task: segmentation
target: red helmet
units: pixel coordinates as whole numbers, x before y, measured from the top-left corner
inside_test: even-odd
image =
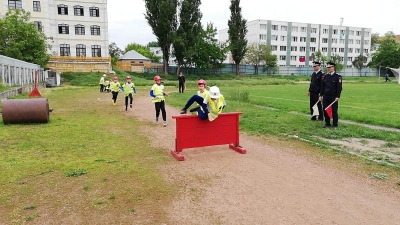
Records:
[[[161,80],[161,77],[158,75],[157,74],[154,78],[154,82],[155,81]]]
[[[206,85],[206,81],[202,79],[200,79],[199,81],[198,79],[197,85],[204,84],[202,85]]]
[[[132,79],[131,76],[127,76],[126,79]]]

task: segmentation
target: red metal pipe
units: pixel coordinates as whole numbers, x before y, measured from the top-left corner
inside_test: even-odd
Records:
[[[3,100],[2,105],[2,118],[4,124],[23,123],[47,123],[49,120],[49,108],[48,99],[44,98],[39,98],[35,99],[11,99]]]

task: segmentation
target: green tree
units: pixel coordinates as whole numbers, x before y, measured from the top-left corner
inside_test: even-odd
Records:
[[[335,72],[339,72],[343,70],[344,66],[342,62],[343,62],[343,57],[339,55],[336,54],[331,56],[329,61],[335,63]]]
[[[277,63],[278,59],[277,55],[272,54],[272,51],[271,46],[267,45],[265,48],[264,59],[264,65],[263,70],[269,72],[270,69],[276,69],[278,64]]]
[[[316,61],[320,62],[323,67],[329,60],[329,58],[327,56],[323,55],[323,54],[319,48],[318,50],[314,55],[314,53],[311,55],[310,60],[315,61]]]
[[[175,33],[177,28],[177,12],[178,0],[145,0],[145,4],[146,10],[145,17],[148,23],[152,29],[153,33],[157,38],[157,42],[158,42],[161,48],[163,55],[163,68],[165,74],[168,74],[168,64],[170,56],[170,49],[175,37]]]
[[[246,20],[242,18],[240,3],[240,0],[231,0],[230,11],[231,11],[231,15],[228,23],[229,45],[233,60],[236,65],[236,75],[240,74],[239,73],[239,65],[244,57],[246,53],[247,49],[247,38],[246,40],[247,29]]]
[[[159,45],[157,41],[152,41],[148,43],[147,46],[147,47],[151,48],[149,47],[159,47]]]
[[[123,54],[123,51],[117,46],[115,42],[111,42],[113,43],[109,44],[109,54],[113,59],[114,57],[118,58],[122,55],[120,54]]]
[[[257,76],[259,68],[260,65],[264,66],[264,70],[270,68],[275,68],[277,65],[277,56],[272,54],[271,46],[264,44],[253,43],[252,45],[248,46],[248,49],[245,56],[245,62],[248,64],[254,65],[255,69],[255,73]]]
[[[200,11],[201,0],[182,0],[180,7],[179,22],[179,26],[177,30],[175,39],[173,44],[174,48],[174,54],[176,58],[178,69],[177,73],[179,73],[180,68],[182,65],[186,67],[192,65],[193,58],[196,53],[194,49],[196,45],[200,40],[199,36],[202,32],[202,28],[201,21],[202,15]]]
[[[379,42],[379,47],[376,52],[372,55],[372,60],[369,64],[368,66],[377,68],[381,66],[384,67],[399,68],[400,66],[400,44],[393,32],[387,32],[384,37],[381,38]]]
[[[151,60],[151,61],[155,63],[159,63],[161,58],[162,57],[157,56],[152,52],[151,51],[149,47],[145,46],[135,43],[129,43],[125,48],[125,53],[129,51],[134,50],[140,54]]]
[[[46,52],[51,49],[51,46],[46,43],[47,40],[53,38],[47,38],[43,31],[38,31],[33,22],[30,22],[30,13],[23,10],[17,10],[9,10],[3,19],[0,19],[0,54],[17,59],[40,65],[41,67],[45,67],[49,60],[51,55]]]
[[[355,58],[352,62],[353,66],[357,68],[359,71],[361,77],[361,71],[367,61],[367,57],[362,55],[359,55],[359,56]]]
[[[227,51],[228,49],[225,43],[221,43],[215,38],[217,34],[217,28],[214,27],[213,23],[207,23],[207,25],[200,34],[200,38],[194,49],[195,53],[193,58],[193,62],[196,68],[205,69],[205,70],[210,69],[220,69],[224,67],[223,61],[225,60]]]
[[[371,36],[371,50],[376,50],[376,45],[379,44],[379,33],[372,33]]]

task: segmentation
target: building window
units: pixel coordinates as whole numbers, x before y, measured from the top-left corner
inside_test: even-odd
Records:
[[[78,35],[85,35],[85,29],[84,25],[78,24],[79,25],[75,25],[75,34]]]
[[[356,48],[355,51],[355,53],[360,53],[360,49],[358,48]]]
[[[278,46],[275,45],[271,46],[271,51],[277,51],[277,47]]]
[[[323,34],[328,34],[329,30],[327,29],[323,29]]]
[[[336,29],[334,29],[333,32],[333,34],[338,34],[338,30]]]
[[[84,10],[83,6],[76,5],[75,7],[74,5],[74,15],[77,16],[84,16]]]
[[[365,31],[364,35],[365,33],[365,37],[366,35],[368,37],[370,33],[367,31]]]
[[[317,33],[317,28],[311,28],[311,33]]]
[[[315,52],[316,51],[316,47],[310,47],[310,52]]]
[[[34,21],[35,27],[38,31],[42,31],[42,23],[39,21]]]
[[[291,51],[297,51],[297,46],[291,46]]]
[[[300,52],[305,52],[306,51],[306,47],[300,47]]]
[[[85,57],[86,55],[86,46],[82,44],[78,44],[77,46],[76,44],[76,56],[81,56]]]
[[[348,51],[349,53],[353,53],[353,48],[349,48]]]
[[[60,44],[60,56],[70,56],[70,45],[68,44]]]
[[[343,35],[345,35],[345,30],[340,30],[340,34]]]
[[[356,44],[361,44],[361,40],[356,40]]]
[[[266,40],[266,35],[260,34],[259,37],[260,40]]]
[[[300,37],[300,42],[306,42],[306,37]]]
[[[271,35],[271,40],[276,41],[278,40],[278,35]]]
[[[332,50],[331,48],[332,52],[337,52],[337,48],[332,48]]]
[[[323,38],[322,41],[322,43],[328,43],[328,38]]]
[[[97,7],[91,7],[89,8],[90,14],[90,16],[93,17],[99,17],[99,8]]]
[[[260,24],[260,29],[262,30],[266,30],[267,26],[266,24]]]
[[[94,26],[91,26],[91,35],[100,35],[100,26],[96,25],[92,25]]]
[[[292,41],[295,42],[299,41],[298,40],[298,37],[292,37]]]
[[[322,50],[322,52],[327,52],[328,50],[328,48],[327,47],[323,47]]]
[[[280,46],[280,51],[286,51],[286,46]]]
[[[365,40],[364,43],[365,45],[369,45],[369,40]]]
[[[301,32],[306,32],[307,30],[307,28],[305,27],[301,27]]]
[[[292,28],[292,32],[298,32],[298,27],[297,26],[293,26]]]
[[[282,60],[286,60],[286,56],[284,55],[280,55],[280,58],[278,59]]]
[[[297,60],[297,56],[291,56],[291,61],[296,61]]]
[[[348,57],[348,61],[352,61],[351,62],[353,61],[353,57]]]
[[[316,38],[314,37],[312,38],[311,38],[310,42],[312,43],[316,43]]]
[[[356,36],[361,36],[361,31],[356,31]]]
[[[349,34],[352,35],[354,35],[354,31],[352,29]]]
[[[40,12],[41,10],[40,1],[33,1],[33,11],[35,11]]]
[[[340,42],[340,44],[345,44],[345,40],[343,39],[341,39]]]
[[[354,39],[349,39],[349,44],[354,44]]]
[[[281,31],[287,31],[287,26],[283,26],[282,24],[281,29]]]
[[[281,41],[286,41],[286,36],[281,36]]]
[[[97,45],[92,45],[92,57],[101,57],[101,46]]]
[[[22,9],[22,1],[20,0],[8,0],[8,8],[11,9]]]
[[[333,38],[332,41],[332,43],[337,43],[337,40],[339,39]]]
[[[364,49],[364,53],[368,53],[368,49]]]
[[[69,25],[65,24],[59,24],[58,27],[59,34],[69,34]]]
[[[58,6],[58,14],[61,15],[68,15],[68,6],[66,5],[61,4],[59,5]]]
[[[339,48],[339,52],[343,52],[341,53],[345,52],[345,49],[344,48]]]

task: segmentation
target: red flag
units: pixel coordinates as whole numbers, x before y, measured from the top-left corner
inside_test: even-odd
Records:
[[[305,62],[305,56],[300,56],[299,59],[300,62]]]
[[[332,119],[333,118],[332,113],[332,106],[331,105],[326,108],[325,109],[326,112],[330,119],[331,118]]]

